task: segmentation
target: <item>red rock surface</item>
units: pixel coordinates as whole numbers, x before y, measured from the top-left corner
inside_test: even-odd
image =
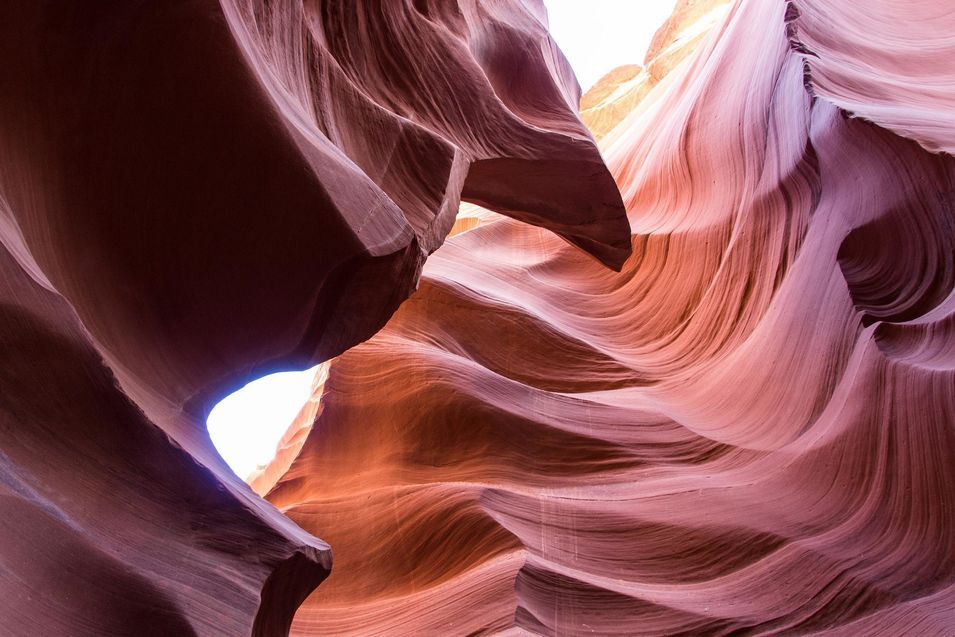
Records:
[[[947,2],[740,1],[604,141],[604,151],[630,214],[634,255],[619,274],[603,269],[547,233],[509,220],[494,221],[453,238],[426,264],[420,288],[377,336],[334,361],[322,398],[322,411],[296,461],[267,497],[304,528],[318,533],[336,548],[336,570],[303,605],[293,624],[293,635],[441,634],[640,635],[798,634],[943,636],[955,632],[955,317],[955,159],[931,152],[951,145],[953,12]]]
[[[266,372],[313,365],[371,336],[415,288],[422,263],[452,228],[461,197],[552,230],[617,269],[629,255],[628,226],[619,193],[575,107],[580,92],[566,62],[546,33],[542,4],[523,0],[272,2],[189,0],[74,2],[0,2],[0,375],[0,631],[5,635],[284,635],[296,606],[329,572],[330,549],[258,498],[224,466],[208,439],[203,420],[212,406],[229,391]]]
[[[589,101],[607,114],[592,120],[629,217],[630,245],[618,197],[588,133],[574,115],[578,88],[546,32],[537,0],[125,2],[74,5],[45,1],[0,5],[0,376],[0,630],[10,635],[278,635],[371,634],[710,635],[738,634],[951,635],[955,621],[955,235],[955,166],[952,131],[953,13],[946,2],[736,0],[705,34],[682,38],[707,2],[681,2],[644,65],[655,87],[634,97],[623,71]],[[216,399],[256,374],[330,358],[372,334],[391,315],[381,333],[335,359],[257,486],[278,509],[256,497],[216,457],[201,422]],[[419,290],[391,316],[413,288],[423,260],[451,232],[457,233],[426,264]],[[455,223],[460,197],[515,219],[472,208]]]

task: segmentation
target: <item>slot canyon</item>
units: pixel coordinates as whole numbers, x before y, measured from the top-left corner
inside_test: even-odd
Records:
[[[665,636],[791,635],[952,637],[955,622],[955,0],[678,0],[642,59],[612,70],[585,93],[549,29],[545,0],[0,0],[0,637],[120,637],[568,635]],[[269,373],[315,368],[310,397],[285,430],[273,459],[247,476],[235,475],[214,445],[205,421],[222,398]]]

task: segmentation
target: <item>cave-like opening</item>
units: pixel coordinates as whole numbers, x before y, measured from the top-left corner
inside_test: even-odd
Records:
[[[311,396],[313,382],[319,366],[304,370],[274,373],[251,381],[222,400],[212,409],[207,419],[207,425],[211,439],[224,460],[240,478],[246,480],[275,456],[276,449],[282,437],[299,412]]]

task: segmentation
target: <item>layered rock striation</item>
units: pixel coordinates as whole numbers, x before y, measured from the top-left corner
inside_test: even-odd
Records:
[[[0,4],[0,376],[0,626],[10,635],[367,635],[371,634],[710,635],[735,634],[948,635],[955,624],[955,436],[955,163],[953,150],[955,14],[945,2],[684,0],[659,34],[645,63],[608,76],[583,104],[599,149],[575,113],[580,89],[548,34],[539,0],[122,1],[71,6],[49,1]],[[260,499],[222,464],[203,429],[204,416],[224,393],[267,371],[314,364],[341,354],[316,377],[315,394],[284,438],[276,461],[253,478]]]
[[[194,0],[0,3],[0,372],[0,629],[5,635],[285,635],[297,604],[330,572],[331,550],[255,495],[224,466],[207,437],[204,416],[225,393],[268,371],[309,367],[369,338],[416,287],[422,263],[451,230],[462,197],[555,232],[608,266],[619,268],[630,253],[628,225],[618,189],[575,110],[580,91],[566,62],[548,35],[541,2],[512,1],[408,2]]]
[[[619,274],[601,267],[547,233],[504,218],[452,238],[426,265],[420,288],[378,335],[334,361],[322,397],[323,409],[299,455],[267,498],[304,528],[320,534],[336,548],[336,571],[303,605],[293,624],[293,635],[350,634],[724,635],[736,634],[948,635],[955,621],[955,468],[955,293],[955,161],[947,154],[955,97],[951,92],[953,13],[945,3],[739,0],[614,130],[603,131],[602,148],[629,210],[634,254]]]

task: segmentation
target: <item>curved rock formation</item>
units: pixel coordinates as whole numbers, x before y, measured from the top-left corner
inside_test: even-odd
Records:
[[[822,97],[854,116],[862,117],[916,141],[930,151],[955,153],[955,63],[955,13],[950,2],[927,2],[905,3],[884,1],[867,4],[812,0],[789,4],[790,37],[798,50],[806,54],[807,72],[811,73],[813,93]]]
[[[543,231],[500,219],[454,238],[428,261],[420,288],[377,336],[334,361],[322,398],[323,410],[294,464],[267,497],[304,528],[320,534],[336,548],[336,572],[304,603],[293,624],[293,635],[354,634],[724,635],[729,634],[949,635],[955,620],[955,440],[951,425],[955,420],[955,159],[931,152],[951,144],[951,29],[940,3],[878,3],[866,8],[852,0],[777,2],[739,0],[701,43],[605,141],[604,150],[630,213],[635,254],[619,274],[606,271]]]
[[[205,414],[226,392],[265,372],[313,365],[370,337],[415,288],[422,263],[451,230],[461,197],[549,229],[618,269],[630,252],[629,229],[619,193],[590,136],[575,114],[580,88],[548,34],[542,4],[523,0],[254,2],[250,0],[110,0],[92,3],[0,2],[0,272],[0,496],[0,631],[7,635],[284,635],[296,605],[329,573],[330,549],[258,498],[223,465],[204,431]]]
[[[296,605],[326,576],[332,562],[327,545],[308,535],[226,475],[228,471],[196,451],[188,452],[169,438],[170,421],[153,421],[119,384],[117,367],[108,365],[69,303],[53,290],[38,268],[25,268],[6,249],[0,252],[0,376],[0,614],[4,635],[284,635]]]

